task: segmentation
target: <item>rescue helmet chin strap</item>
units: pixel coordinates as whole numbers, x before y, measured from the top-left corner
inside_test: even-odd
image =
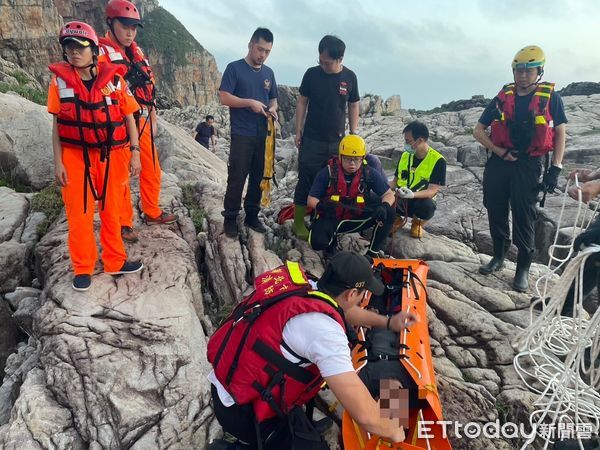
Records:
[[[119,19],[106,18],[106,22],[115,41],[123,48],[125,48],[125,45],[118,39],[117,35],[114,30],[114,20],[118,20]]]

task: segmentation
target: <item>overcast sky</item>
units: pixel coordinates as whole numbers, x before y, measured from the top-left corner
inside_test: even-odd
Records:
[[[399,93],[404,108],[428,109],[452,100],[468,98],[476,94],[494,95],[505,82],[511,81],[510,63],[517,50],[528,44],[539,44],[546,53],[546,80],[556,82],[559,89],[574,81],[600,81],[600,58],[598,30],[600,26],[600,0],[547,0],[543,1],[511,0],[370,0],[366,1],[312,0],[222,0],[201,3],[197,0],[159,0],[161,5],[177,17],[205,48],[215,56],[220,72],[231,61],[245,56],[249,37],[257,26],[266,26],[274,32],[274,47],[267,64],[273,68],[279,84],[299,85],[305,69],[317,63],[317,44],[324,34],[334,34],[344,40],[347,46],[344,64],[357,73],[361,95],[372,93],[386,97]]]

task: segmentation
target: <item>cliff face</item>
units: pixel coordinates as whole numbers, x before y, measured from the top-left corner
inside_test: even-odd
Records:
[[[54,2],[50,0],[0,0],[0,57],[19,66],[31,74],[39,81],[46,84],[50,77],[47,69],[47,65],[61,58],[61,50],[57,41],[57,37],[62,21]]]
[[[186,105],[200,105],[216,101],[220,74],[213,56],[201,46],[176,18],[159,6],[157,0],[144,0],[136,2],[142,12],[146,28],[139,33],[139,43],[146,52],[155,71],[158,83],[158,90],[163,104]],[[92,24],[100,35],[105,33],[104,9],[107,0],[0,0],[0,57],[16,64],[31,74],[44,85],[49,81],[50,76],[46,65],[61,59],[61,50],[57,40],[59,29],[64,22],[72,20],[82,20]]]
[[[145,28],[138,32],[138,41],[146,53],[153,68],[158,82],[158,90],[161,96],[184,106],[191,105],[201,105],[217,101],[217,92],[221,75],[218,70],[214,57],[200,45],[175,17],[163,8],[159,7],[144,15]]]

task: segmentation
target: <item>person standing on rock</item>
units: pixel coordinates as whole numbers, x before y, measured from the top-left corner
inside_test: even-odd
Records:
[[[273,33],[265,28],[256,28],[248,44],[248,52],[245,58],[229,63],[222,77],[219,93],[221,103],[230,108],[231,140],[228,164],[228,178],[223,210],[225,235],[231,238],[238,237],[237,217],[241,206],[242,191],[248,177],[248,187],[244,201],[245,223],[251,229],[259,233],[265,233],[266,229],[259,219],[261,192],[260,184],[263,178],[265,159],[265,146],[267,134],[267,118],[270,114],[277,121],[278,95],[276,82],[273,70],[264,64],[270,54],[273,44]]]
[[[379,172],[368,166],[366,162],[366,144],[359,135],[348,135],[341,140],[339,146],[339,156],[330,159],[327,165],[318,172],[308,195],[308,205],[316,211],[316,216],[311,226],[308,240],[313,250],[324,250],[331,254],[335,252],[338,234],[352,233],[374,227],[371,241],[366,255],[373,257],[381,257],[381,249],[393,224],[395,214],[393,206],[395,201],[393,191],[389,188],[386,178]]]
[[[104,37],[100,39],[100,49],[101,57],[112,63],[122,66],[122,73],[128,85],[140,106],[135,115],[139,135],[142,170],[140,176],[140,192],[141,206],[147,225],[174,223],[179,217],[162,210],[159,205],[161,182],[161,170],[155,142],[157,126],[155,81],[152,70],[142,50],[135,42],[138,27],[143,26],[139,12],[134,4],[126,0],[111,0],[106,4],[105,15],[109,29]],[[138,234],[133,228],[133,210],[129,183],[124,188],[124,197],[121,216],[121,230],[123,239],[130,242],[137,242]]]
[[[82,22],[68,22],[60,31],[59,39],[66,62],[52,64],[49,68],[53,74],[48,91],[47,110],[54,116],[52,138],[56,181],[61,186],[68,224],[68,245],[74,273],[72,288],[78,291],[87,291],[90,287],[98,253],[94,233],[94,201],[99,200],[100,234],[104,272],[115,275],[139,272],[143,267],[141,262],[128,261],[120,230],[120,212],[123,199],[122,186],[129,181],[129,169],[132,176],[138,176],[141,167],[137,132],[133,115],[139,106],[119,72],[119,68],[113,64],[98,62],[99,44],[96,33],[91,26]]]
[[[211,149],[210,143],[212,145],[212,151],[214,152],[216,148],[216,132],[214,126],[214,117],[211,115],[207,115],[204,121],[199,123],[195,129],[194,135],[194,139],[201,145],[207,149]]]
[[[428,145],[429,131],[426,125],[418,121],[413,121],[404,128],[403,133],[405,142],[404,149],[396,170],[394,179],[390,183],[390,187],[396,191],[396,211],[400,216],[412,217],[412,221],[410,235],[414,238],[421,238],[423,234],[423,225],[434,216],[436,208],[436,196],[446,181],[446,162],[443,156]],[[400,224],[404,225],[405,219],[399,216]]]
[[[488,213],[489,226],[493,245],[493,256],[490,262],[480,267],[479,272],[486,275],[503,268],[505,255],[511,243],[508,218],[510,209],[512,213],[512,238],[518,249],[517,266],[512,286],[516,291],[526,292],[529,286],[528,276],[535,249],[535,222],[537,215],[536,205],[540,191],[553,192],[557,185],[565,149],[567,120],[561,98],[554,88],[554,83],[540,81],[544,73],[545,55],[541,48],[533,44],[518,51],[512,62],[514,82],[505,85],[483,112],[473,132],[474,138],[492,153],[486,164],[483,176],[483,201]],[[491,126],[491,135],[487,136],[486,129]],[[544,166],[549,169],[542,174]],[[549,155],[552,151],[551,165]]]
[[[347,108],[350,134],[356,134],[358,125],[360,99],[356,74],[342,64],[345,51],[345,43],[335,36],[327,35],[320,40],[318,48],[319,56],[319,65],[308,69],[303,76],[296,102],[296,129],[295,144],[299,151],[298,164],[298,181],[294,195],[295,208],[293,230],[297,238],[308,240],[308,232],[304,220],[306,213],[307,197],[316,175],[323,167],[330,157],[337,155],[339,144],[345,133],[345,121]]]
[[[414,314],[401,312],[389,317],[362,309],[358,305],[368,291],[380,296],[384,290],[383,283],[374,276],[369,261],[363,256],[347,252],[340,252],[332,258],[318,282],[309,281],[299,264],[291,262],[258,276],[255,281],[255,291],[243,300],[221,327],[211,336],[207,347],[208,359],[213,368],[209,375],[215,414],[224,431],[232,437],[230,445],[223,439],[210,445],[208,449],[251,449],[262,448],[266,450],[305,449],[329,449],[322,440],[318,429],[302,408],[317,395],[324,381],[352,418],[369,432],[393,442],[401,442],[406,437],[398,422],[383,417],[379,407],[353,368],[349,346],[357,341],[350,325],[386,329],[398,332],[413,325],[417,319]]]

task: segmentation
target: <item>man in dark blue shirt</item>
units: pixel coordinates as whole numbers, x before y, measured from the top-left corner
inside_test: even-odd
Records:
[[[215,151],[216,143],[216,132],[214,126],[214,117],[211,115],[207,115],[204,121],[199,123],[195,129],[194,137],[196,141],[207,149]],[[210,145],[210,144],[212,144],[212,149]]]
[[[395,200],[394,193],[389,187],[386,179],[380,172],[369,167],[366,163],[366,146],[364,140],[356,135],[350,135],[343,138],[339,145],[339,157],[331,159],[328,165],[320,170],[317,174],[308,195],[308,206],[316,210],[316,217],[311,226],[308,240],[313,249],[335,252],[337,234],[351,233],[374,227],[371,242],[366,254],[372,257],[382,257],[381,248],[393,224],[395,215],[393,207]],[[378,197],[377,201],[372,199]]]
[[[534,223],[537,215],[536,204],[540,188],[551,193],[556,188],[564,154],[566,135],[566,118],[562,101],[554,89],[554,83],[541,82],[545,60],[543,50],[536,46],[527,46],[516,54],[512,64],[514,83],[506,85],[485,109],[473,133],[474,137],[492,153],[485,167],[483,178],[484,205],[487,209],[494,254],[490,262],[480,267],[479,272],[486,275],[503,268],[505,254],[510,245],[509,208],[512,212],[513,229],[512,234],[513,240],[518,249],[517,267],[513,284],[515,291],[524,292],[529,288],[528,275],[535,248],[535,236]],[[543,177],[543,185],[540,184],[544,156],[548,156],[552,152],[551,165]],[[491,125],[491,136],[486,135],[486,128]]]
[[[235,238],[238,234],[237,218],[240,209],[242,192],[247,177],[249,178],[247,192],[244,200],[245,224],[256,232],[263,233],[267,231],[258,218],[261,194],[260,185],[264,171],[265,142],[267,134],[267,117],[270,115],[277,119],[277,88],[273,70],[264,64],[270,53],[273,43],[273,35],[267,28],[257,28],[248,45],[248,52],[245,58],[229,63],[223,75],[219,91],[221,103],[230,108],[231,133],[231,142],[228,166],[228,178],[224,204],[224,232],[228,237]]]

